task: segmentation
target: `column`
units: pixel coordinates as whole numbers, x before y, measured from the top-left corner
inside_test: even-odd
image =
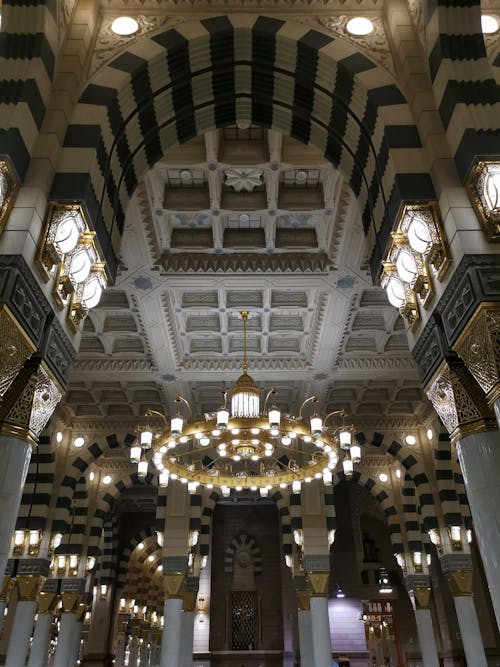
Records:
[[[439,659],[430,609],[430,603],[431,589],[430,580],[427,575],[410,575],[405,577],[406,584],[414,610],[419,641],[423,664],[423,667],[440,667]]]
[[[493,411],[488,404],[487,398],[493,391],[494,403],[498,400],[494,388],[486,395],[475,377],[480,378],[483,373],[489,378],[495,367],[488,352],[487,337],[477,337],[475,330],[470,330],[471,339],[466,338],[457,345],[458,353],[467,360],[467,364],[475,373],[474,377],[461,360],[449,359],[442,363],[438,371],[426,389],[435,409],[450,435],[452,442],[456,443],[457,452],[463,475],[469,503],[496,619],[500,630],[500,578],[497,571],[500,566],[500,517],[496,509],[500,504],[500,435]]]
[[[188,577],[185,582],[183,594],[183,610],[181,620],[181,642],[179,667],[192,667],[193,663],[193,647],[194,631],[195,611],[199,580],[195,577]]]
[[[4,575],[9,555],[12,535],[14,530],[22,494],[31,456],[31,444],[20,438],[7,435],[0,435],[0,459],[3,463],[0,467],[0,505],[2,509],[0,516],[0,576]]]
[[[37,608],[37,598],[43,585],[45,578],[39,575],[25,574],[21,574],[17,576],[18,598],[18,603],[16,609],[14,620],[6,657],[5,667],[24,667],[29,651],[35,616]]]
[[[81,602],[75,615],[75,621],[74,630],[72,638],[72,643],[70,651],[69,665],[72,667],[79,662],[81,645],[85,614],[87,610],[87,606]]]
[[[331,640],[330,633],[328,607],[328,585],[329,573],[325,571],[308,571],[308,579],[312,588],[310,603],[310,610],[312,634],[314,665],[316,667],[326,667],[331,665],[332,659]]]
[[[148,641],[147,637],[143,637],[140,644],[140,667],[148,667],[149,663],[149,652]]]
[[[53,618],[53,612],[57,599],[57,591],[46,591],[42,590],[38,597],[38,605],[37,609],[38,615],[33,636],[33,640],[28,663],[28,667],[45,667],[47,661],[48,651],[50,641]],[[56,580],[50,580],[52,583],[57,584]]]
[[[118,619],[117,628],[117,632],[114,651],[115,658],[115,667],[124,667],[125,655],[126,643],[126,639],[127,621],[124,614],[120,614]]]
[[[441,557],[441,567],[452,593],[467,664],[476,667],[488,667],[477,615],[472,595],[472,579],[473,575],[471,558],[469,554],[447,554]]]
[[[4,620],[9,596],[11,592],[15,585],[15,578],[9,575],[3,575],[2,585],[0,591],[0,637],[2,636]]]
[[[74,667],[76,662],[75,653],[75,646],[77,637],[80,638],[81,634],[81,630],[78,626],[77,616],[82,595],[78,592],[63,591],[61,594],[62,608],[60,619],[60,625],[54,659],[52,667]]]
[[[162,636],[160,667],[178,667],[180,654],[180,641],[181,627],[182,605],[182,598],[170,597],[165,600],[164,611],[164,626]]]
[[[298,627],[299,641],[300,661],[301,667],[314,667],[312,631],[310,604],[310,592],[307,590],[296,590],[297,603]]]
[[[128,667],[137,667],[138,663],[139,653],[139,641],[136,635],[131,635],[129,643],[129,656]]]

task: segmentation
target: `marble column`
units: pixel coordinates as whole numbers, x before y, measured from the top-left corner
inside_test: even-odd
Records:
[[[322,571],[309,571],[308,578],[312,588],[310,603],[310,609],[313,647],[314,667],[323,667],[331,665],[332,659],[331,639],[330,632],[328,608],[328,572]]]
[[[12,534],[14,530],[22,494],[31,456],[32,445],[22,439],[8,435],[0,435],[0,459],[3,463],[0,467],[0,506],[2,510],[0,514],[0,577],[4,575],[10,550]]]
[[[436,641],[430,609],[431,587],[429,576],[424,574],[418,574],[414,575],[407,575],[405,578],[406,585],[414,611],[421,654],[422,656],[423,667],[440,667]]]
[[[194,624],[195,616],[194,611],[188,610],[183,610],[181,618],[181,643],[179,667],[192,667],[193,663],[193,650]]]
[[[137,637],[131,636],[129,643],[129,654],[128,667],[137,667],[138,663],[139,655],[139,642]]]
[[[310,609],[310,592],[306,590],[296,590],[298,612],[297,613],[299,641],[300,661],[301,667],[314,667],[313,645],[312,634],[311,614]]]
[[[114,650],[114,661],[115,667],[124,667],[125,658],[126,640],[126,633],[127,621],[121,620],[118,621],[118,626]]]
[[[60,624],[53,664],[53,667],[75,667],[71,663],[71,658],[74,652],[73,649],[75,641],[75,636],[77,632],[77,624],[76,617],[74,612],[62,612],[60,618]]]
[[[181,590],[185,579],[185,574],[182,572],[171,572],[163,574],[163,583],[165,595],[164,612],[164,625],[162,635],[160,663],[160,667],[179,667],[180,653],[180,642],[182,622],[182,610],[183,602]]]
[[[464,478],[469,503],[474,524],[475,533],[481,555],[493,607],[498,627],[500,629],[500,553],[500,517],[498,510],[500,503],[500,431],[485,431],[467,435],[457,440],[457,452]]]
[[[448,553],[440,557],[441,568],[452,593],[467,664],[476,667],[487,667],[487,661],[474,602],[472,595],[473,589],[472,585],[473,581],[472,561],[469,553]]]
[[[139,658],[140,662],[140,667],[149,667],[149,649],[148,642],[147,638],[143,638],[140,644]]]
[[[45,667],[47,661],[53,618],[53,611],[57,598],[56,592],[46,592],[42,591],[38,597],[38,605],[37,609],[38,615],[33,636],[33,640],[28,661],[28,667]]]
[[[24,667],[29,651],[35,616],[37,609],[37,598],[43,585],[45,578],[34,574],[21,574],[17,576],[18,600],[16,609],[5,662],[5,667]]]

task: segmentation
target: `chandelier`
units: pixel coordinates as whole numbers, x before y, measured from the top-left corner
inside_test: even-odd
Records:
[[[160,433],[153,434],[152,427],[138,428],[139,442],[131,447],[131,461],[138,464],[138,476],[144,478],[147,474],[152,450],[152,460],[158,472],[160,487],[166,487],[171,479],[187,484],[189,493],[196,493],[199,487],[220,488],[223,497],[228,497],[232,489],[238,491],[245,489],[259,492],[265,498],[272,489],[290,487],[294,493],[300,492],[303,483],[322,478],[325,484],[332,484],[332,473],[342,456],[343,471],[346,477],[352,476],[354,463],[359,462],[362,449],[353,441],[354,427],[345,424],[346,412],[342,410],[331,412],[323,418],[315,411],[307,418],[302,414],[306,405],[319,402],[315,395],[304,400],[297,417],[283,413],[274,405],[268,405],[277,392],[274,388],[268,391],[261,410],[259,388],[248,372],[247,343],[247,322],[249,313],[242,310],[243,332],[243,349],[242,372],[230,394],[230,403],[226,390],[222,391],[222,404],[216,412],[196,417],[189,402],[181,396],[177,396],[176,403],[184,408],[185,416],[179,412],[169,419],[157,411],[147,410],[146,417],[157,416],[164,422]],[[334,417],[341,419],[343,424],[334,427],[327,426],[328,420]]]

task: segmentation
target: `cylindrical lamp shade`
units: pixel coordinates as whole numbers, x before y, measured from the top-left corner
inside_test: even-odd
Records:
[[[280,419],[281,415],[279,410],[276,408],[272,408],[269,412],[268,414],[269,426],[270,429],[278,429],[280,425]]]
[[[162,471],[159,476],[159,484],[161,488],[166,488],[168,485],[169,477],[169,473],[165,471]]]
[[[130,450],[130,461],[133,463],[139,463],[141,456],[142,448],[139,446],[132,446]]]
[[[353,463],[350,459],[346,458],[347,459],[344,459],[342,463],[343,465],[343,471],[346,477],[351,477],[353,473]]]
[[[141,460],[138,464],[138,476],[141,478],[145,478],[147,474],[148,470],[148,462],[145,460]]]
[[[295,493],[300,493],[301,489],[301,482],[297,480],[296,480],[292,482],[292,492]]]
[[[351,445],[350,450],[350,456],[353,463],[359,463],[361,459],[361,449],[359,445]]]
[[[141,432],[140,439],[141,447],[145,449],[150,449],[152,444],[153,433],[149,430],[146,430]]]
[[[352,435],[351,437],[351,432],[347,430],[341,430],[339,434],[339,437],[340,445],[343,449],[347,449],[350,447],[351,443]]]
[[[179,415],[177,415],[171,419],[171,433],[173,436],[177,436],[181,435],[183,426],[183,418]]]
[[[321,435],[322,431],[322,418],[316,415],[313,415],[310,420],[311,432],[312,436],[317,436]]]
[[[217,428],[221,430],[223,430],[227,429],[229,417],[229,412],[226,408],[222,408],[217,411]]]

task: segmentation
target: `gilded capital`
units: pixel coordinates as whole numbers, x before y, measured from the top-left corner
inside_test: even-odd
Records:
[[[454,597],[471,596],[473,592],[472,587],[473,575],[472,570],[463,570],[450,572],[445,575],[447,582]]]
[[[500,396],[500,303],[481,303],[455,344],[455,349],[477,382],[486,394],[486,399],[491,406]]]
[[[412,592],[414,601],[414,606],[416,610],[423,609],[429,609],[430,603],[431,587],[425,587],[423,588],[413,588]]]
[[[458,358],[443,361],[438,370],[426,388],[426,392],[438,415],[448,431],[453,442],[470,434],[484,431],[497,430],[498,426],[493,413],[489,406],[483,391],[462,361]]]
[[[297,607],[298,611],[306,611],[310,610],[310,604],[311,592],[308,590],[296,590]]]
[[[308,580],[310,583],[312,590],[311,597],[326,597],[328,594],[329,572],[319,571],[313,572],[311,571],[307,573]]]
[[[65,613],[78,613],[78,608],[81,602],[82,598],[82,594],[78,592],[74,591],[65,591],[60,594],[62,605],[62,611]]]
[[[35,347],[6,304],[0,305],[0,339],[2,343],[0,351],[0,397],[2,397],[11,385],[23,365],[35,350]]]
[[[37,601],[41,590],[45,582],[45,577],[38,574],[20,574],[17,578],[18,599],[21,601]]]
[[[12,208],[19,189],[19,183],[12,167],[5,157],[0,158],[0,234],[1,234],[6,225]]]
[[[50,418],[62,395],[62,390],[39,359],[30,358],[23,366],[18,373],[3,397],[0,406],[0,432],[6,434],[23,439],[35,445],[41,432]]]
[[[10,594],[15,586],[16,582],[15,578],[8,575],[3,576],[2,584],[0,590],[0,600],[4,601],[7,600]]]
[[[165,573],[163,576],[163,584],[165,599],[175,598],[180,599],[184,598],[181,592],[183,582],[184,584],[185,574],[180,572],[176,572],[174,573]]]
[[[37,613],[49,613],[53,611],[58,600],[58,596],[56,592],[51,592],[41,591],[38,596],[38,602]]]

